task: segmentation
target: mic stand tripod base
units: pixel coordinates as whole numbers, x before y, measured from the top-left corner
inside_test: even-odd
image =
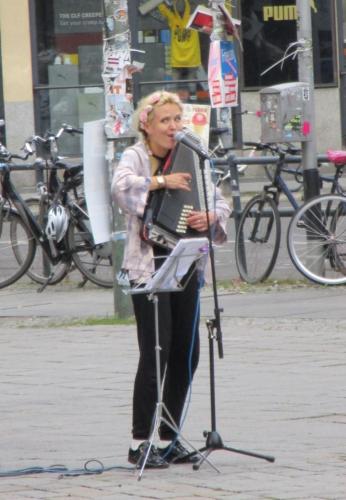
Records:
[[[218,450],[222,450],[236,453],[254,457],[255,458],[260,458],[272,463],[275,461],[275,457],[269,455],[265,455],[253,452],[238,449],[224,445],[221,437],[217,431],[211,431],[209,432],[205,431],[203,435],[207,438],[205,447],[201,448],[198,452],[202,453],[204,452],[203,456],[200,461],[193,465],[193,470],[199,470],[199,469],[203,463],[208,457],[211,452]]]
[[[265,460],[269,462],[275,462],[275,457],[258,453],[238,449],[224,445],[221,437],[216,430],[216,415],[215,392],[215,380],[214,357],[214,340],[217,340],[217,336],[214,330],[215,330],[216,323],[215,319],[207,321],[208,336],[209,340],[210,382],[211,408],[211,432],[206,431],[202,434],[206,437],[206,445],[198,451],[204,454],[200,461],[193,465],[193,470],[199,470],[200,467],[212,452],[218,450],[222,450],[232,452]]]

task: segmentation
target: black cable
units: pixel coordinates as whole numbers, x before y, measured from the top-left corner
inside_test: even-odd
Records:
[[[70,469],[63,465],[57,464],[46,467],[37,466],[29,467],[21,469],[17,469],[0,472],[0,478],[7,477],[17,477],[26,475],[30,475],[46,473],[51,473],[60,474],[60,477],[75,477],[83,475],[89,475],[100,474],[114,470],[133,470],[133,466],[113,466],[105,467],[101,461],[97,459],[90,459],[84,463],[83,468],[78,469]],[[97,467],[89,467],[93,462],[99,466]]]

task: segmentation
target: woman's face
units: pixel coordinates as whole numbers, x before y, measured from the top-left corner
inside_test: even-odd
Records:
[[[147,135],[148,142],[152,152],[158,156],[165,156],[169,150],[173,148],[175,144],[175,135],[182,127],[182,113],[180,107],[176,104],[172,103],[168,103],[154,108],[152,120],[144,125],[144,129]]]

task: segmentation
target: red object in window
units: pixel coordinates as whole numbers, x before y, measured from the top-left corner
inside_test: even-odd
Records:
[[[213,28],[213,16],[205,12],[196,12],[191,23],[189,23],[188,27],[194,29],[205,32],[206,33],[211,33]]]

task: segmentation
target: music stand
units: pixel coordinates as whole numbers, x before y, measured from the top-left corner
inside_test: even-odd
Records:
[[[157,398],[156,407],[153,419],[148,448],[138,475],[138,480],[141,479],[154,439],[159,427],[161,421],[163,422],[178,434],[184,442],[188,444],[203,458],[203,455],[184,438],[181,434],[179,428],[162,400],[162,388],[160,362],[159,326],[158,305],[158,294],[164,292],[176,292],[184,290],[186,283],[182,286],[181,281],[188,271],[192,264],[202,259],[206,259],[208,252],[208,239],[204,237],[202,238],[192,238],[179,240],[175,247],[160,268],[144,286],[129,290],[128,294],[147,294],[154,305],[155,331],[155,351],[156,373]],[[168,419],[161,414],[164,409]],[[211,466],[217,470],[209,461],[208,462]]]

